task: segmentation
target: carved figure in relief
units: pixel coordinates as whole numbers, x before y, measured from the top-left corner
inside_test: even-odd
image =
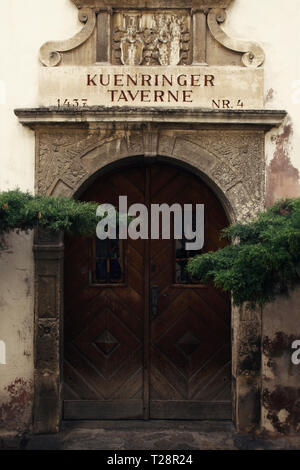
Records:
[[[180,16],[172,13],[164,13],[156,15],[151,15],[150,23],[147,27],[141,28],[142,19],[142,15],[132,14],[123,14],[123,25],[116,27],[113,37],[113,48],[115,52],[115,58],[120,60],[123,65],[155,65],[159,64],[164,66],[171,65],[177,65],[181,63],[185,63],[188,55],[190,35],[187,23],[187,18],[184,14]]]
[[[170,64],[172,65],[178,65],[181,59],[181,42],[182,34],[184,31],[184,17],[180,18],[172,17],[171,26],[171,32],[170,55]]]
[[[171,35],[169,29],[170,19],[163,15],[159,15],[155,17],[156,26],[156,30],[158,34],[158,37],[155,42],[158,50],[158,58],[161,65],[169,65],[170,59],[170,49]]]
[[[156,46],[158,50],[158,60],[161,65],[178,65],[181,59],[181,50],[182,34],[184,31],[184,25],[185,21],[184,17],[178,18],[180,17],[161,15],[155,15],[156,28],[155,29],[158,35],[156,42]]]
[[[127,25],[127,29],[124,36],[121,39],[121,60],[124,65],[140,65],[143,60],[143,52],[144,46],[143,42],[140,38],[139,23],[140,17],[136,16],[130,16],[124,15],[125,21]]]
[[[206,8],[197,8],[188,12],[190,8],[174,9],[158,8],[154,11],[150,1],[148,6],[144,11],[142,6],[138,0],[130,0],[128,7],[137,9],[123,10],[121,1],[119,10],[117,3],[109,10],[113,17],[114,30],[112,36],[112,63],[133,66],[141,65],[154,66],[159,64],[164,66],[173,65],[186,65],[191,63],[190,38],[191,23],[193,15],[193,10],[207,14],[207,26],[213,39],[225,48],[242,54],[242,63],[249,68],[257,68],[262,66],[266,57],[261,46],[255,42],[233,39],[223,30],[222,25],[226,20],[226,9],[233,0],[201,0],[200,4]],[[54,67],[64,63],[62,59],[64,53],[79,48],[90,39],[95,29],[97,21],[95,4],[104,2],[99,0],[72,0],[79,9],[79,21],[84,24],[82,29],[71,38],[61,41],[47,41],[40,49],[40,60],[45,67]],[[110,26],[107,22],[102,24],[105,29],[105,38],[110,32]],[[71,62],[80,60],[81,54],[75,55]],[[108,47],[105,40],[104,47]]]

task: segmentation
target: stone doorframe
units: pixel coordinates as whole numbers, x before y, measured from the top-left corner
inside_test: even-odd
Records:
[[[203,111],[198,109],[182,110],[154,110],[86,108],[82,110],[47,108],[21,109],[15,111],[21,123],[35,130],[36,140],[36,167],[35,171],[36,193],[58,196],[76,197],[102,172],[116,164],[138,156],[142,158],[164,158],[191,169],[203,179],[215,192],[223,205],[230,222],[245,221],[265,206],[265,133],[273,127],[279,126],[286,115],[285,111]],[[55,234],[38,230],[35,234],[34,244],[35,266],[35,385],[33,423],[35,433],[54,433],[59,431],[62,417],[63,295],[63,263],[64,255],[63,234]],[[239,432],[251,432],[259,428],[261,412],[261,312],[250,313],[245,309],[232,308],[232,334],[233,420]]]

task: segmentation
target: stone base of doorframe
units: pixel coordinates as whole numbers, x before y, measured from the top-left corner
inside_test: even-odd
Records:
[[[61,432],[56,434],[28,435],[22,439],[11,436],[4,437],[1,443],[6,450],[74,450],[135,451],[144,450],[149,451],[168,450],[172,452],[180,451],[209,450],[300,450],[300,436],[286,436],[280,435],[276,436],[247,434],[240,434],[235,431],[234,427],[230,421],[225,422],[205,421],[197,422],[171,421],[116,421],[112,422],[106,421],[95,421],[91,422],[81,421],[74,422],[63,422]]]
[[[35,358],[34,385],[33,430],[35,434],[56,433],[60,431],[62,416],[62,370],[63,348],[63,272],[64,246],[62,233],[54,233],[44,229],[36,229],[35,233],[33,250],[35,259],[35,342],[34,346]]]
[[[252,310],[248,309],[246,304],[239,308],[232,306],[232,337],[233,383],[233,421],[238,432],[245,433],[259,432],[261,425],[262,401],[262,309]]]

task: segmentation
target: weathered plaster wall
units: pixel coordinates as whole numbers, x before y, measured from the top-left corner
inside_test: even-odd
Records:
[[[32,256],[32,241],[30,235],[22,234],[13,234],[0,240],[4,249],[1,253],[0,258],[1,269],[0,274],[0,338],[5,344],[6,354],[2,361],[7,364],[0,364],[0,435],[5,431],[18,432],[22,433],[28,428],[31,422],[31,411],[33,378],[32,374],[33,370],[33,268],[31,260]]]
[[[289,115],[281,128],[271,131],[266,138],[267,173],[266,178],[266,202],[269,206],[277,199],[283,197],[300,197],[299,175],[300,163],[300,34],[299,26],[300,14],[299,0],[289,0],[283,4],[282,0],[272,0],[256,1],[238,0],[231,8],[228,25],[230,34],[257,40],[263,47],[266,54],[265,69],[265,86],[266,108],[273,109],[285,109]],[[264,310],[262,340],[264,354],[262,363],[263,371],[263,393],[262,428],[270,432],[295,433],[300,431],[300,389],[299,385],[300,365],[293,365],[291,361],[293,339],[300,339],[300,308],[300,290],[293,292],[292,299],[280,298]]]
[[[266,54],[265,69],[265,91],[266,107],[270,109],[285,109],[290,114],[281,129],[270,132],[266,139],[266,153],[268,166],[267,179],[267,203],[270,204],[279,198],[287,196],[294,197],[300,196],[299,175],[297,171],[300,167],[300,34],[299,25],[300,17],[299,0],[288,0],[284,2],[280,0],[238,0],[231,5],[227,23],[227,30],[231,36],[253,39],[261,44]]]
[[[77,8],[68,0],[2,0],[0,22],[1,39],[0,92],[0,190],[17,187],[23,190],[34,191],[34,133],[20,125],[13,113],[15,107],[35,106],[37,102],[39,61],[38,52],[40,45],[50,39],[64,39],[72,36],[81,26],[77,18]],[[300,88],[300,36],[299,23],[300,17],[299,0],[250,0],[236,0],[228,12],[228,18],[225,28],[231,36],[259,41],[266,52],[265,75],[266,108],[285,108],[289,113],[288,120],[282,128],[269,133],[266,140],[266,153],[269,166],[268,201],[272,202],[276,197],[300,195],[298,172],[300,168],[300,94],[295,87]],[[33,264],[31,236],[22,234],[6,237],[7,249],[0,254],[0,340],[6,341],[7,365],[0,365],[0,405],[3,418],[9,416],[12,430],[25,430],[31,421],[29,408],[23,406],[29,402],[33,377]],[[295,302],[294,319],[284,320],[284,310],[276,309],[276,322],[274,312],[265,313],[264,334],[274,341],[277,331],[289,335],[296,329],[291,327],[297,319],[297,310]],[[274,389],[281,383],[282,387],[292,387],[296,394],[295,375],[288,374],[288,367],[286,373],[273,379]],[[263,424],[270,429],[271,420],[264,413]],[[23,415],[16,411],[18,404],[25,410]],[[0,434],[7,430],[0,420]],[[268,316],[272,314],[276,332]],[[3,84],[6,89],[6,100],[3,99]],[[290,305],[283,303],[285,309],[290,312]],[[280,420],[285,418],[286,412],[282,411]],[[268,390],[273,390],[270,384]]]
[[[51,37],[62,38],[73,35],[77,27],[77,10],[69,0],[25,0],[2,0],[1,5],[0,28],[1,34],[0,97],[0,190],[18,188],[34,192],[34,157],[35,153],[34,133],[20,125],[12,110],[20,106],[30,106],[36,102],[39,69],[38,52],[40,45]],[[22,433],[28,429],[32,421],[31,398],[33,379],[33,297],[34,290],[33,276],[32,235],[14,234],[4,238],[5,250],[0,252],[0,340],[4,341],[6,346],[6,364],[0,364],[0,436],[9,432]]]
[[[300,432],[300,365],[297,365],[292,362],[292,355],[297,351],[291,348],[295,340],[299,340],[300,336],[299,308],[300,302],[300,288],[298,287],[292,294],[290,298],[278,298],[276,301],[265,308],[263,318],[263,358],[262,362],[263,376],[263,389],[262,393],[263,401],[263,411],[262,415],[263,423],[263,427],[266,431],[284,434],[295,434]]]

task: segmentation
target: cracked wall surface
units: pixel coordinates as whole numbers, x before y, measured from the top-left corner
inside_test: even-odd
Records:
[[[264,429],[269,432],[285,435],[292,434],[299,434],[300,428],[300,366],[292,363],[292,355],[295,350],[292,347],[294,341],[300,339],[299,307],[300,301],[300,288],[298,287],[291,292],[291,296],[278,298],[264,309],[262,332],[262,353],[263,386],[262,395],[263,400],[262,417],[262,424]]]

